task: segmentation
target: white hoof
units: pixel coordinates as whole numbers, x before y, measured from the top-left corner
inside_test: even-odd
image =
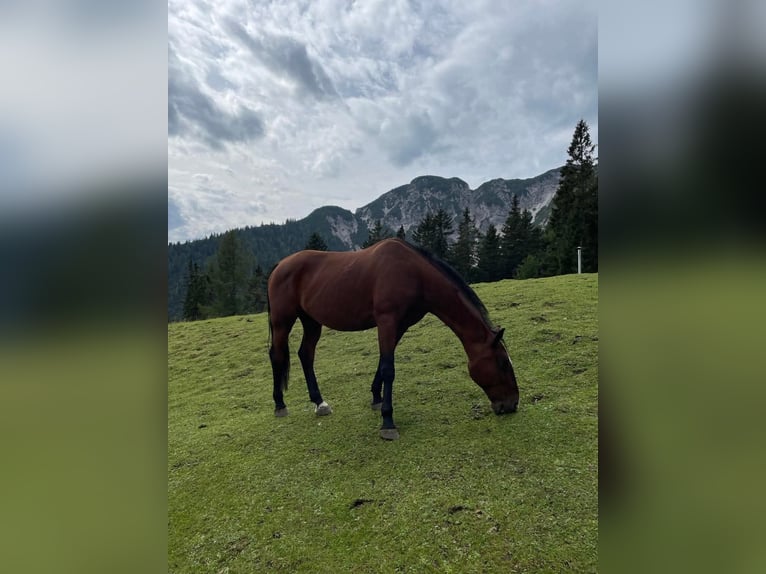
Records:
[[[332,409],[329,404],[323,401],[321,404],[315,407],[315,414],[318,416],[323,416],[328,415],[332,413]]]
[[[286,407],[284,408],[275,410],[275,416],[278,417],[284,417],[288,415],[288,411]]]

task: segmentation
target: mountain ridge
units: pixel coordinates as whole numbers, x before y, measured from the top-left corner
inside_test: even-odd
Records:
[[[521,209],[530,209],[535,224],[544,225],[550,212],[550,205],[558,185],[560,168],[554,168],[532,178],[520,179],[494,178],[473,189],[459,177],[446,178],[434,175],[417,176],[409,183],[390,189],[371,202],[353,211],[338,206],[328,205],[319,207],[300,220],[289,219],[281,224],[272,223],[235,229],[246,250],[255,255],[256,263],[266,271],[286,255],[304,248],[310,235],[315,232],[320,234],[327,244],[329,250],[344,251],[359,249],[368,236],[369,230],[377,219],[394,232],[403,227],[408,237],[429,212],[433,214],[442,208],[455,220],[453,238],[457,235],[457,222],[466,206],[474,218],[477,228],[484,233],[492,223],[499,231],[510,212],[513,195],[517,195]],[[168,313],[171,320],[181,318],[186,278],[189,261],[197,262],[202,268],[215,253],[222,234],[214,234],[206,238],[168,244]]]

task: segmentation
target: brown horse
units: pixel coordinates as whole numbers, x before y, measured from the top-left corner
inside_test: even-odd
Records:
[[[339,331],[359,331],[377,326],[380,356],[377,370],[371,388],[373,409],[381,408],[382,418],[381,436],[385,439],[399,438],[393,419],[392,388],[395,374],[394,350],[405,331],[431,311],[454,332],[462,343],[468,358],[470,376],[486,393],[496,414],[514,412],[518,407],[519,393],[513,368],[502,340],[504,330],[492,328],[486,309],[475,293],[450,266],[424,251],[398,239],[387,239],[361,251],[343,252],[302,251],[286,257],[272,271],[268,283],[269,321],[271,344],[269,353],[273,371],[275,416],[286,416],[287,410],[283,398],[289,376],[288,336],[296,320],[301,319],[304,333],[298,353],[307,383],[309,395],[317,415],[331,414],[332,410],[322,398],[313,368],[315,350],[323,325]]]

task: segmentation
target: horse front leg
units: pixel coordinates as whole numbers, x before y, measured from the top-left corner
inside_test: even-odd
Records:
[[[386,440],[394,440],[399,438],[399,433],[393,420],[393,406],[392,402],[393,384],[395,376],[394,351],[398,340],[396,324],[390,320],[378,320],[378,333],[380,354],[379,367],[380,378],[382,382],[383,392],[381,411],[382,419],[382,424],[379,435]]]
[[[315,413],[319,416],[328,415],[332,413],[332,409],[328,403],[323,400],[317,381],[314,369],[314,359],[316,346],[321,335],[322,325],[307,316],[302,316],[301,319],[303,327],[304,333],[301,345],[298,352],[306,381],[310,400],[315,403]]]
[[[393,353],[386,355],[381,355],[380,362],[380,368],[383,391],[383,396],[381,409],[382,421],[382,425],[380,431],[380,435],[383,439],[390,440],[394,440],[399,438],[399,433],[393,420],[393,413],[392,394],[395,375],[394,358]]]
[[[383,382],[381,374],[381,364],[379,359],[379,361],[376,372],[370,389],[372,396],[371,408],[374,410],[381,410],[383,402],[382,394]],[[404,333],[404,329],[399,329],[396,336],[394,346],[398,345]]]

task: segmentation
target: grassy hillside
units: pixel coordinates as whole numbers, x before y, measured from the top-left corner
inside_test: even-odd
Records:
[[[468,376],[466,358],[456,336],[430,314],[406,334],[397,350],[393,408],[402,439],[390,442],[379,439],[380,413],[371,410],[369,388],[377,361],[376,333],[324,332],[317,349],[316,372],[323,395],[335,411],[330,417],[315,417],[296,355],[302,329],[298,323],[291,337],[293,376],[286,396],[290,417],[274,418],[265,314],[169,325],[168,442],[169,572],[247,573],[268,571],[299,572],[588,572],[597,570],[597,378],[598,372],[597,275],[572,275],[541,280],[509,281],[474,286],[495,323],[506,328],[506,342],[516,370],[521,394],[519,413],[495,417],[483,392]]]

